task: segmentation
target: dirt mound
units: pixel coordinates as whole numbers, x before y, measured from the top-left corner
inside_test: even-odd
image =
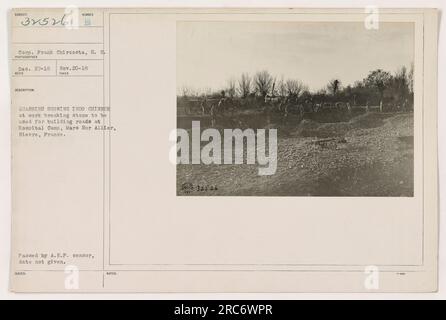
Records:
[[[371,113],[373,112],[359,115],[352,118],[347,121],[341,122],[323,122],[323,123],[308,119],[302,120],[298,127],[297,133],[303,137],[316,137],[320,138],[339,137],[345,136],[347,132],[353,129],[368,129],[380,127],[385,124],[384,120],[391,116],[390,114],[376,113]]]
[[[341,137],[345,135],[351,128],[351,124],[348,122],[323,123],[319,123],[311,120],[304,119],[299,125],[297,130],[299,135],[303,137],[317,137],[321,138],[336,137]]]
[[[392,116],[386,113],[381,113],[369,112],[371,113],[366,113],[355,117],[353,118],[349,121],[353,128],[359,128],[366,129],[379,127],[383,125],[384,125],[384,120]]]

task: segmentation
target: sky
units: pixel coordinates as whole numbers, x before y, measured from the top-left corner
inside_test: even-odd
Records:
[[[267,70],[279,79],[282,77],[302,80],[312,92],[324,88],[331,79],[338,78],[344,86],[366,77],[369,72],[378,68],[393,72],[402,66],[410,67],[414,59],[414,25],[410,23],[380,23],[378,30],[367,30],[361,22],[250,22],[186,21],[177,23],[177,85],[178,93],[183,86],[199,90],[206,88],[217,90],[226,87],[228,80],[232,78],[238,79],[242,73],[253,74],[262,70]]]

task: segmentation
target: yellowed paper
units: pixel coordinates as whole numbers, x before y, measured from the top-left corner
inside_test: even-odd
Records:
[[[10,61],[12,96],[13,241],[11,259],[11,290],[18,292],[431,292],[437,290],[437,11],[433,9],[123,9],[89,9],[76,7],[55,9],[15,9],[11,11]]]

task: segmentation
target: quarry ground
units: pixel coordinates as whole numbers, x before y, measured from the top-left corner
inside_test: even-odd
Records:
[[[329,122],[319,122],[312,119],[304,119],[295,124],[291,118],[288,123],[270,124],[264,127],[276,127],[278,131],[278,160],[276,173],[269,176],[258,176],[258,165],[177,165],[177,194],[187,196],[344,196],[413,196],[414,164],[413,113],[390,113],[368,112],[351,117],[345,121]]]

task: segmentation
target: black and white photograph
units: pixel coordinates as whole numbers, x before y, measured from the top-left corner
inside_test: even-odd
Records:
[[[375,26],[359,22],[318,22],[178,21],[177,26],[177,124],[178,131],[177,166],[177,196],[303,196],[414,197],[414,24],[407,22],[382,22]]]
[[[248,5],[205,4],[176,4],[138,7],[128,3],[114,6],[85,7],[76,0],[56,8],[45,4],[18,7],[4,0],[5,31],[2,72],[5,79],[3,125],[3,175],[7,192],[0,192],[4,230],[1,265],[0,299],[67,298],[78,297],[172,299],[168,304],[159,304],[165,318],[205,318],[256,315],[283,318],[299,309],[287,311],[269,300],[398,298],[403,297],[441,298],[445,296],[441,262],[446,258],[441,236],[441,180],[443,173],[444,95],[444,31],[441,14],[446,6],[438,0],[419,2],[419,7],[393,2],[334,1],[286,4],[253,2]]]

